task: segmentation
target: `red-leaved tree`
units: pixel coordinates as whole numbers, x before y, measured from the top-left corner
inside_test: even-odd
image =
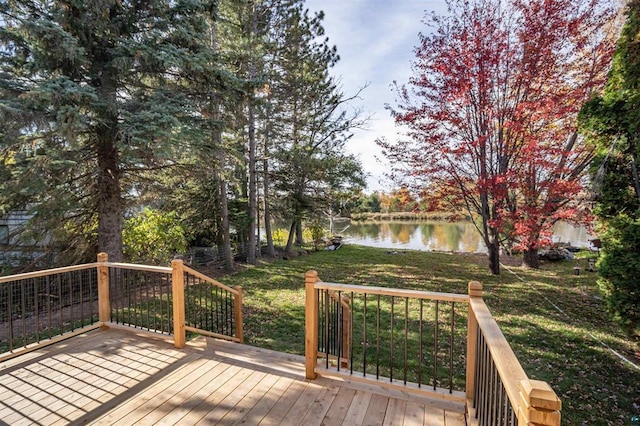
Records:
[[[407,128],[406,139],[399,141],[378,140],[385,154],[408,181],[438,189],[437,193],[457,207],[463,206],[472,216],[488,250],[490,270],[497,275],[500,269],[499,248],[506,241],[516,241],[525,253],[525,264],[538,267],[537,251],[557,219],[578,220],[576,199],[584,184],[584,172],[592,157],[592,151],[576,134],[576,115],[589,95],[603,86],[616,39],[615,8],[605,0],[447,0],[448,15],[428,17],[429,32],[421,35],[409,84],[398,88],[398,106],[390,109],[397,123]]]

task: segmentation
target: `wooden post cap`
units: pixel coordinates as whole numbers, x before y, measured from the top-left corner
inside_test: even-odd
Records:
[[[305,281],[308,282],[314,282],[318,281],[318,275],[317,271],[313,270],[307,270],[305,274]]]
[[[551,410],[561,410],[561,401],[548,383],[543,381],[533,380],[528,379],[520,381],[520,389],[524,399],[527,404],[533,407]]]
[[[561,402],[549,384],[543,381],[531,380],[528,379],[520,381],[520,393],[521,403],[520,410],[526,419],[525,424],[534,424],[544,426],[559,426],[561,423]]]
[[[470,281],[468,284],[468,292],[469,296],[474,297],[482,297],[483,295],[483,286],[480,282],[476,281]]]

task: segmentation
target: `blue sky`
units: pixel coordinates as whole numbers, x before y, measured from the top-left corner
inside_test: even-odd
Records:
[[[311,12],[321,10],[325,11],[324,27],[330,43],[336,45],[341,59],[333,70],[334,76],[340,78],[346,95],[355,94],[359,87],[370,84],[361,94],[361,99],[352,106],[365,108],[364,114],[372,116],[366,130],[356,130],[347,150],[360,158],[366,171],[371,175],[368,180],[368,191],[391,189],[391,184],[384,179],[384,172],[389,169],[374,140],[383,136],[390,140],[395,140],[397,131],[391,117],[383,106],[388,103],[394,106],[394,94],[391,89],[393,82],[405,83],[411,75],[410,65],[414,57],[414,48],[419,43],[418,33],[426,30],[423,20],[426,11],[441,14],[447,10],[444,0],[306,0],[306,6]]]

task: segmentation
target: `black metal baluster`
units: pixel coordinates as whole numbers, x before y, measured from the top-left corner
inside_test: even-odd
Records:
[[[438,353],[439,320],[438,318],[439,312],[439,302],[437,299],[435,302],[435,313],[434,336],[434,352],[433,357],[434,361],[433,374],[433,389],[436,390],[437,384],[437,375]]]
[[[476,339],[475,369],[474,374],[474,389],[473,406],[475,410],[475,418],[478,419],[479,400],[480,390],[480,372],[482,365],[482,334],[478,327],[476,327],[477,338]]]
[[[46,284],[46,292],[47,302],[46,306],[47,314],[47,328],[48,332],[47,334],[49,339],[51,339],[52,333],[52,322],[51,311],[52,297],[50,283],[50,277],[51,276],[47,275],[45,280]]]
[[[455,321],[455,302],[451,302],[451,320],[450,343],[450,348],[449,371],[449,391],[451,395],[453,391],[453,361],[454,343]]]
[[[362,327],[362,335],[363,333],[362,340],[363,340],[362,347],[362,375],[366,377],[367,373],[367,293],[364,293],[362,310],[363,314]]]
[[[65,273],[65,277],[67,277],[67,279],[69,290],[69,296],[70,316],[70,331],[74,331],[75,326],[74,315],[74,303],[73,272],[68,272],[70,273]]]
[[[324,340],[324,332],[322,329],[322,324],[324,324],[324,316],[323,295],[320,290],[316,290],[315,292],[318,320],[317,329],[318,327],[318,347],[317,349],[319,353],[325,352],[326,344]]]
[[[21,310],[20,317],[22,321],[22,330],[23,328],[22,336],[23,346],[26,347],[28,343],[27,344],[26,314],[26,289],[25,280],[21,280],[22,285],[21,286]]]
[[[76,273],[79,283],[80,290],[79,294],[80,304],[80,327],[82,328],[84,325],[85,320],[84,307],[84,296],[83,292],[84,286],[84,281],[82,277],[83,271],[79,269]]]
[[[15,335],[14,337],[13,308],[13,295],[15,287],[18,283],[9,283],[8,306],[8,311],[9,333],[9,348],[12,352],[14,348],[14,341]]]
[[[329,302],[330,296],[328,290],[324,290],[324,294],[325,302],[324,306],[325,310],[325,322],[324,326],[325,340],[325,344],[326,356],[325,363],[327,370],[329,367],[330,342],[329,339],[330,338],[329,331],[329,319],[330,311]]]
[[[419,358],[418,363],[419,361],[418,368],[418,387],[420,388],[422,384],[422,379],[423,357],[423,299],[419,299],[419,321],[418,325],[419,329]]]
[[[353,290],[350,294],[350,308],[349,313],[350,317],[349,324],[350,354],[350,373],[353,374],[354,354],[353,332],[354,316],[354,295]]]
[[[409,310],[408,308],[409,298],[405,296],[405,314],[404,337],[404,360],[403,381],[406,386],[407,380],[407,375],[408,353],[408,316]]]
[[[38,301],[39,299],[39,286],[38,284],[39,278],[34,278],[34,290],[33,294],[34,298],[34,305],[36,320],[35,334],[36,338],[36,342],[40,343],[40,309]]]
[[[393,346],[394,324],[394,296],[391,296],[391,310],[390,331],[391,329],[390,338],[390,350],[389,357],[390,375],[389,380],[390,378],[390,382],[393,382]]]
[[[380,369],[380,312],[380,296],[378,293],[377,298],[376,324],[376,379],[379,379]]]
[[[173,302],[172,283],[172,277],[170,272],[166,274],[167,298],[167,328],[169,334],[173,334],[174,330],[173,329],[173,311],[172,306]]]
[[[343,345],[343,318],[342,299],[342,295],[341,291],[338,291],[337,314],[337,318],[338,328],[337,332],[338,336],[337,358],[338,358],[337,367],[337,371],[340,371],[342,357]]]
[[[57,311],[59,319],[59,328],[58,335],[59,335],[63,334],[64,330],[63,325],[63,318],[62,295],[62,281],[60,275],[57,275],[57,279],[58,283],[57,287],[58,291],[58,307]]]

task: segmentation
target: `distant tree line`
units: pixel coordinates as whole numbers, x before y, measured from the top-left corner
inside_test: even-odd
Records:
[[[370,194],[362,194],[353,209],[353,213],[416,213],[420,212],[433,211],[431,204],[429,199],[421,197],[422,194],[416,194],[407,187],[400,187],[402,188],[392,190],[388,192],[380,191],[374,192]]]
[[[309,14],[302,0],[190,0],[139,2],[111,0],[23,1],[0,2],[0,216],[18,210],[33,213],[25,234],[55,255],[57,264],[93,260],[97,252],[106,251],[114,262],[138,252],[139,241],[132,241],[147,220],[184,238],[191,245],[216,246],[226,268],[232,268],[234,251],[252,264],[260,254],[256,239],[260,228],[265,227],[266,253],[275,254],[270,225],[274,217],[288,222],[290,231],[285,251],[302,238],[302,223],[321,216],[364,188],[364,174],[358,160],[344,151],[351,129],[364,123],[360,111],[351,109],[348,101],[358,93],[346,94],[328,71],[340,58],[323,33],[323,13]],[[164,251],[181,249],[181,240]],[[125,228],[133,233],[122,241]]]

